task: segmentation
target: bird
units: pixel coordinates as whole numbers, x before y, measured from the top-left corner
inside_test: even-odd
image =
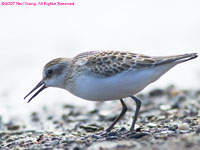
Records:
[[[135,126],[138,116],[142,102],[134,95],[141,91],[147,86],[155,81],[172,68],[178,64],[191,60],[199,56],[197,53],[191,53],[179,55],[167,56],[147,56],[147,55],[130,52],[109,50],[104,51],[90,51],[81,53],[76,56],[72,58],[61,57],[52,60],[45,65],[43,69],[42,76],[42,80],[23,98],[25,99],[34,92],[35,92],[32,96],[28,101],[28,103],[43,90],[49,87],[54,87],[64,89],[76,96],[86,100],[95,101],[101,101],[119,100],[122,106],[122,110],[120,113],[112,123],[105,131],[110,132],[118,121],[119,121],[126,112],[127,111],[127,107],[123,99],[129,97],[134,100],[136,104],[136,108],[133,119],[130,129],[130,132],[134,132]]]

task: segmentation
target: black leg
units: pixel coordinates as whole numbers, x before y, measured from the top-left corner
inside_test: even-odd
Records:
[[[124,99],[120,99],[120,101],[122,105],[122,110],[118,117],[114,120],[112,124],[106,129],[106,132],[112,131],[111,130],[114,126],[121,118],[126,112],[127,111],[127,107],[123,100]]]
[[[134,130],[135,125],[138,115],[141,105],[141,101],[137,98],[134,96],[130,96],[136,103],[136,109],[135,113],[132,124],[130,130],[132,133]]]

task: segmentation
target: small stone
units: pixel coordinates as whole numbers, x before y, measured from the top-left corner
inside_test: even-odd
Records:
[[[78,147],[74,147],[73,150],[80,150],[80,148]]]
[[[175,133],[176,132],[169,130],[165,130],[167,131],[163,131],[159,132],[162,134],[166,134],[170,135]]]
[[[127,129],[123,127],[118,131],[121,132],[125,132],[126,130]]]
[[[127,137],[132,138],[136,138],[134,139],[142,138],[144,136],[151,135],[147,132],[141,132],[143,133],[138,133],[132,134]]]
[[[65,104],[63,107],[64,109],[69,108],[74,108],[74,106],[72,105]]]
[[[98,109],[92,109],[94,110],[89,110],[89,112],[87,113],[92,114],[98,113]]]
[[[165,120],[166,118],[166,116],[158,116],[157,120]]]
[[[48,116],[47,118],[48,120],[52,120],[53,118],[53,116]]]
[[[188,124],[187,123],[183,123],[178,125],[178,129],[182,131],[188,131],[190,129]]]
[[[55,141],[51,141],[51,145],[54,146],[55,146],[59,144],[59,140],[53,140]]]
[[[139,128],[140,126],[137,124],[135,124],[135,129]]]
[[[118,137],[116,136],[108,136],[107,135],[106,140],[111,140],[118,139]]]
[[[14,141],[16,139],[9,138],[5,141],[8,143]]]
[[[37,142],[40,142],[44,140],[44,135],[40,135],[38,139],[37,138]]]
[[[196,133],[199,134],[200,132],[200,128],[199,126],[196,130]]]
[[[162,90],[160,89],[157,89],[150,91],[149,94],[150,97],[159,96],[161,96],[165,94],[166,93]]]
[[[8,125],[7,128],[9,130],[18,130],[20,127],[21,126],[15,125]]]
[[[98,139],[102,136],[97,135],[92,135],[92,138]]]
[[[135,131],[137,132],[141,132],[143,128],[136,128]]]
[[[153,123],[148,123],[147,126],[151,128],[156,127],[157,127],[157,124]]]
[[[168,129],[172,131],[176,131],[177,128],[178,130],[178,126],[176,125],[171,125],[171,127],[170,125]]]
[[[187,123],[188,124],[192,123],[191,119],[185,119],[184,118],[183,123]]]
[[[181,94],[184,94],[184,91],[180,89],[176,88],[172,88],[169,92],[169,95],[173,97],[177,96]]]
[[[93,132],[103,130],[104,128],[100,126],[93,124],[85,126],[80,126],[80,128],[81,128],[88,132]]]
[[[34,111],[31,115],[32,121],[34,122],[38,122],[40,120],[38,114],[35,112]]]
[[[170,110],[172,108],[171,105],[160,105],[160,109],[165,111],[166,110]]]
[[[110,132],[106,135],[109,136],[117,136],[117,132]]]
[[[103,116],[107,116],[106,117],[112,114],[113,113],[109,110],[101,110],[99,113],[99,115]]]

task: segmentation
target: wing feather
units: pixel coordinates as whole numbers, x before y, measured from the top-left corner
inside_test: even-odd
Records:
[[[75,65],[79,66],[79,70],[83,70],[84,69],[94,73],[98,75],[105,76],[110,77],[108,76],[113,76],[124,71],[127,71],[135,69],[136,70],[144,69],[154,67],[165,64],[170,63],[174,63],[172,62],[178,63],[192,59],[197,57],[197,54],[193,53],[194,54],[188,54],[172,56],[164,57],[153,57],[129,52],[111,51],[92,51],[88,52],[82,53],[76,56],[73,60]]]

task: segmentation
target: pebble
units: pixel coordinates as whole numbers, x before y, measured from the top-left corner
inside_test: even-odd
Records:
[[[184,93],[184,91],[180,89],[174,88],[172,89],[171,89],[169,93],[171,97],[172,95],[174,97]]]
[[[162,131],[159,133],[164,134],[169,134],[170,135],[175,133],[176,132],[169,130],[165,130],[167,131]]]
[[[170,136],[168,135],[173,136],[177,135],[175,134],[176,132],[169,130],[164,130],[166,131],[162,131],[158,133],[155,133],[154,136],[156,139],[161,139],[159,138],[164,139],[166,139]]]
[[[160,120],[165,120],[166,118],[166,116],[158,116],[157,119]]]
[[[87,132],[93,132],[103,130],[104,128],[100,126],[93,124],[90,125],[82,126],[79,127],[85,130]]]
[[[144,136],[151,135],[147,132],[141,132],[143,133],[138,133],[132,134],[127,137],[132,138],[138,139],[143,137]]]
[[[172,125],[167,128],[172,131],[176,131],[178,128],[178,126],[176,125]]]
[[[111,140],[118,139],[118,137],[116,136],[107,136],[106,138],[107,140]]]
[[[118,131],[121,132],[125,132],[126,130],[127,129],[123,127]]]
[[[20,126],[18,125],[8,125],[7,128],[9,130],[19,130]]]
[[[73,109],[75,107],[72,105],[65,104],[63,107],[65,109]]]
[[[99,139],[102,137],[99,135],[92,135],[92,138]]]
[[[109,136],[117,136],[117,132],[110,132],[106,135]]]
[[[155,123],[148,123],[147,126],[151,128],[156,127],[157,127],[157,124]]]
[[[178,129],[182,131],[188,131],[190,128],[188,124],[187,123],[183,123],[178,125]]]
[[[59,144],[59,140],[55,140],[51,142],[51,145],[54,146]]]
[[[33,112],[31,115],[32,121],[35,122],[39,122],[40,119],[37,112]]]
[[[200,134],[200,128],[199,126],[196,130],[196,133],[199,134]]]
[[[160,109],[165,111],[166,110],[170,110],[172,108],[171,105],[162,105],[161,104]]]
[[[165,92],[161,89],[155,89],[151,91],[150,90],[149,95],[150,97],[159,96],[161,96],[165,94]]]
[[[192,123],[191,119],[187,119],[187,118],[183,120],[183,123],[189,124]]]

